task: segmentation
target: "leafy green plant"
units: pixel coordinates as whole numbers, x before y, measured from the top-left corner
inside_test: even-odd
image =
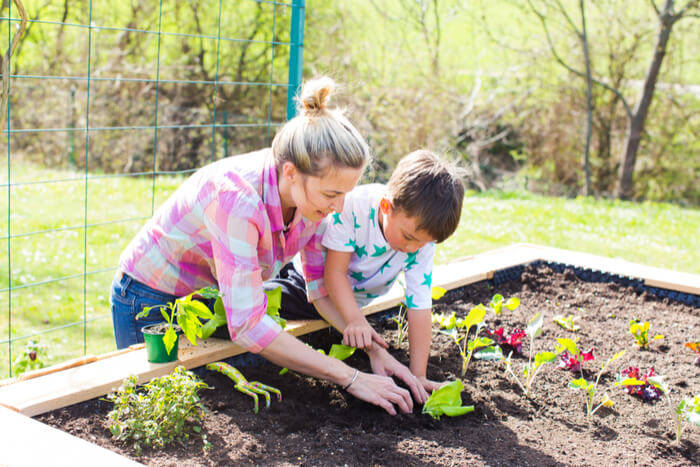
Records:
[[[650,322],[641,322],[636,319],[630,320],[630,332],[634,338],[636,343],[639,348],[643,349],[647,349],[649,345],[650,341],[648,337],[648,333],[650,328]],[[664,335],[656,334],[652,340],[659,340],[664,338]]]
[[[483,304],[479,304],[471,309],[467,316],[463,319],[454,318],[454,313],[447,319],[447,323],[446,331],[439,331],[451,337],[458,348],[462,359],[462,376],[465,375],[470,361],[475,350],[479,348],[490,346],[495,342],[491,339],[478,336],[480,330],[486,313],[486,309]],[[469,340],[469,331],[475,325],[477,328],[471,340]]]
[[[512,311],[518,308],[520,304],[520,300],[516,297],[512,297],[505,300],[501,294],[495,294],[492,298],[491,302],[489,303],[489,307],[496,315],[500,315],[503,307],[505,306],[508,310]]]
[[[680,445],[683,429],[683,422],[687,421],[697,426],[700,426],[700,394],[690,397],[683,398],[675,408],[674,413],[675,413],[676,429],[676,444]]]
[[[452,417],[466,414],[474,411],[474,406],[462,406],[461,393],[464,389],[463,383],[459,380],[448,383],[433,391],[423,406],[422,413],[427,414],[435,419],[439,420],[442,415],[446,415]]]
[[[125,379],[117,391],[106,396],[106,400],[114,404],[113,408],[108,414],[110,432],[118,441],[133,442],[133,447],[139,454],[143,447],[152,447],[161,448],[177,440],[182,446],[189,440],[191,432],[201,433],[201,424],[207,413],[206,408],[201,404],[198,392],[202,389],[210,387],[180,365],[171,374],[157,378],[139,388],[136,375]],[[209,445],[203,433],[202,438],[206,447]]]
[[[570,314],[566,318],[562,315],[556,315],[553,319],[554,322],[558,324],[565,329],[574,332],[578,331],[581,328],[575,322],[581,317]]]
[[[553,352],[544,351],[536,353],[533,359],[534,343],[534,339],[541,334],[542,330],[543,320],[541,313],[537,313],[531,318],[525,331],[530,340],[528,362],[523,369],[523,374],[525,378],[525,383],[524,385],[512,369],[512,350],[507,357],[501,358],[506,370],[521,388],[527,397],[529,397],[531,388],[537,374],[546,363],[553,363],[556,359],[557,355]]]
[[[573,372],[582,371],[582,363],[586,361],[594,360],[593,347],[587,352],[580,351],[577,345],[578,338],[574,339],[564,338],[557,338],[558,345],[554,348],[559,358],[558,369],[565,369]]]
[[[614,355],[601,365],[601,367],[596,377],[595,381],[591,382],[587,381],[583,376],[579,378],[571,381],[568,386],[573,389],[581,390],[582,389],[586,391],[586,398],[587,418],[589,421],[591,417],[601,406],[612,407],[614,403],[609,397],[607,391],[596,403],[596,394],[598,391],[598,386],[601,376],[610,364],[624,355],[625,351],[624,350]]]
[[[13,363],[13,368],[15,375],[19,375],[25,372],[43,368],[47,365],[48,356],[46,346],[40,343],[38,339],[33,339],[28,341],[22,353],[19,354]]]

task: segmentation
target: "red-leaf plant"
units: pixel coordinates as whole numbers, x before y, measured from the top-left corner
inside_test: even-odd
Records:
[[[645,401],[656,400],[660,398],[663,392],[658,381],[659,375],[655,374],[653,366],[647,373],[642,374],[639,368],[630,366],[625,370],[621,371],[621,374],[617,381],[616,385],[621,385],[628,394],[638,397]]]
[[[590,361],[595,359],[593,352],[593,348],[586,352],[584,352],[578,349],[577,344],[578,339],[558,338],[557,340],[559,344],[555,349],[555,350],[559,357],[559,362],[557,368],[571,371],[572,372],[580,372],[582,368],[581,364],[586,361]]]
[[[511,350],[514,354],[522,354],[522,349],[523,339],[526,335],[525,331],[516,327],[511,333],[506,335],[503,326],[496,329],[487,329],[486,334],[506,353],[507,350]]]

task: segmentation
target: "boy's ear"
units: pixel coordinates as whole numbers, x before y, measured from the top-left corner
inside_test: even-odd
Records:
[[[393,208],[393,207],[390,201],[386,198],[382,198],[379,205],[381,210],[383,214],[388,214]]]

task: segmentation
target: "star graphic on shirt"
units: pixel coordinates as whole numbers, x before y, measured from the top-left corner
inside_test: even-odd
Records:
[[[431,289],[432,281],[432,271],[428,274],[423,274],[424,276],[424,281],[420,284],[423,285],[427,285],[429,289],[430,287]]]
[[[360,282],[364,280],[365,279],[362,273],[363,272],[354,272],[350,274],[351,277],[358,282]]]
[[[416,308],[416,304],[413,301],[413,295],[406,295],[406,297],[405,304],[406,308]]]
[[[373,245],[375,250],[371,257],[378,257],[386,253],[386,251],[387,247],[385,246],[380,248],[377,244]]]
[[[390,286],[395,280],[395,278],[393,278],[389,280],[383,285],[387,286]]]
[[[359,248],[356,244],[355,246],[355,252],[358,256],[360,258],[367,255],[366,249],[364,246],[360,247]]]
[[[334,220],[333,225],[341,224],[342,226],[342,222],[340,218],[340,213],[337,212],[332,214],[333,220]]]
[[[388,267],[390,267],[390,261],[386,261],[380,268],[380,274],[383,274],[384,269]]]
[[[353,291],[356,292],[363,292],[367,289],[363,288],[360,288],[355,286],[354,288],[353,286]]]
[[[350,238],[346,244],[343,246],[349,246],[355,248],[356,244],[355,240],[354,240]]]
[[[413,253],[408,253],[405,262],[406,263],[405,268],[406,271],[410,270],[414,265],[418,264],[416,258],[418,251],[417,251]]]
[[[372,208],[370,210],[369,218],[372,222],[373,226],[375,226],[376,228],[375,217],[375,210],[376,209]]]
[[[353,212],[354,227],[355,229],[359,229],[360,227],[361,226],[357,223],[357,219],[354,213]]]
[[[366,297],[369,298],[376,298],[380,296],[378,294],[366,293]]]

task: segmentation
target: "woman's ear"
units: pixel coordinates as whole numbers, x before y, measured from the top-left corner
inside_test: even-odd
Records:
[[[294,182],[298,175],[298,171],[295,165],[289,161],[285,161],[282,167],[282,175],[285,179],[291,183],[295,183]]]
[[[379,205],[381,210],[383,214],[388,214],[393,208],[393,207],[390,201],[386,198],[382,198]]]

